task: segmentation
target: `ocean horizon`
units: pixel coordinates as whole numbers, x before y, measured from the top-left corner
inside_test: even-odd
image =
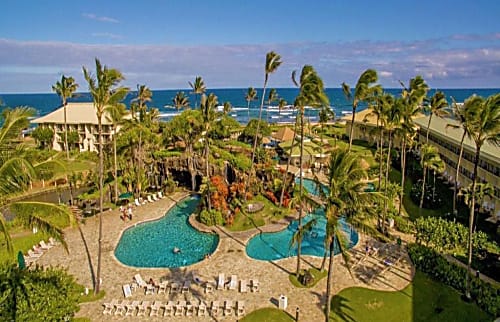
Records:
[[[216,89],[207,89],[207,93],[214,93],[218,98],[219,105],[223,105],[227,101],[232,104],[233,109],[229,114],[237,119],[240,123],[245,124],[251,119],[258,118],[258,111],[260,107],[262,88],[256,88],[259,98],[250,103],[249,110],[245,98],[248,88],[218,88]],[[37,112],[37,116],[43,116],[55,110],[61,106],[60,98],[54,93],[17,93],[13,94],[0,94],[0,100],[4,103],[0,108],[0,112],[6,107],[29,106],[34,108]],[[152,101],[147,105],[151,108],[159,108],[161,120],[168,120],[181,112],[173,107],[173,99],[178,91],[183,91],[189,98],[190,103],[193,107],[200,98],[191,93],[191,89],[170,90],[152,90]],[[443,91],[450,104],[452,96],[458,102],[462,102],[473,94],[485,97],[500,92],[500,89],[493,88],[489,89],[483,88],[469,88],[455,89],[431,89],[427,95],[431,96],[437,90]],[[271,123],[292,123],[295,118],[295,110],[283,110],[280,114],[277,101],[267,105],[266,98],[262,117]],[[337,118],[350,113],[352,106],[345,98],[341,88],[327,88],[325,91],[330,100],[330,105]],[[285,99],[288,105],[292,104],[298,92],[298,88],[276,88],[279,97]],[[75,98],[69,100],[69,102],[87,102],[92,101],[90,94],[82,92]],[[317,122],[317,109],[306,109],[306,117],[313,122]],[[132,90],[124,101],[128,108],[131,100],[135,97],[136,92]],[[383,90],[396,96],[401,93],[401,88],[391,88]],[[359,112],[367,107],[362,105],[358,107]],[[266,88],[267,97],[270,88]]]

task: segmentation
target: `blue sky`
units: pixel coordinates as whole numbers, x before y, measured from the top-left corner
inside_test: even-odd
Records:
[[[85,89],[81,66],[93,69],[95,57],[99,57],[102,63],[121,70],[126,78],[125,84],[132,87],[139,83],[155,89],[187,88],[187,82],[201,74],[209,88],[262,86],[265,53],[272,50],[281,54],[284,63],[270,79],[270,86],[291,88],[290,73],[306,64],[314,65],[328,87],[337,87],[344,81],[353,84],[366,68],[375,68],[379,73],[380,83],[386,87],[398,87],[399,82],[421,74],[433,88],[500,87],[500,1],[401,1],[371,1],[295,0],[281,1],[263,0],[173,1],[145,0],[141,2],[117,1],[3,0],[0,24],[0,93],[17,92],[50,92],[51,86],[63,73],[74,77]]]

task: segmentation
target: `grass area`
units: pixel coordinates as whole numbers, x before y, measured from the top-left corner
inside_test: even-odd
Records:
[[[295,274],[295,273],[290,274],[289,277],[290,282],[296,287],[301,288],[310,288],[315,286],[319,281],[327,276],[328,272],[329,271],[325,270],[321,271],[315,268],[311,268],[307,271],[309,271],[313,277],[313,281],[310,285],[306,286],[299,282]]]
[[[33,234],[30,232],[26,232],[21,235],[17,237],[12,238],[14,252],[11,254],[8,253],[6,248],[4,239],[0,237],[0,262],[12,262],[17,261],[17,255],[20,250],[25,253],[35,245],[39,243],[42,240],[48,241],[49,236],[44,234],[40,232]]]
[[[238,321],[242,322],[291,322],[296,320],[286,312],[275,308],[262,308],[264,309],[259,309],[248,314]]]
[[[255,228],[255,226],[262,226],[273,222],[282,219],[285,215],[289,213],[289,210],[285,208],[281,209],[275,205],[265,197],[260,195],[255,197],[251,200],[248,201],[248,203],[253,203],[260,202],[264,204],[264,208],[260,211],[253,213],[246,214],[240,213],[236,215],[233,224],[227,228],[231,231],[242,231],[250,229]]]
[[[357,287],[345,289],[333,297],[330,321],[383,321],[387,322],[412,321],[465,321],[492,321],[492,317],[478,308],[475,304],[462,301],[459,293],[441,283],[432,280],[423,273],[417,271],[414,279],[411,284],[401,291],[392,292],[371,290]]]

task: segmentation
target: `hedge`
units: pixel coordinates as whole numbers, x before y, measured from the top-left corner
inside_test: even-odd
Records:
[[[465,294],[466,279],[467,269],[450,262],[443,257],[438,253],[424,246],[411,243],[408,247],[408,253],[416,268],[422,271],[437,280],[450,286]],[[500,312],[500,288],[497,287],[478,278],[471,278],[471,295],[476,302],[478,306],[486,312],[496,317]]]

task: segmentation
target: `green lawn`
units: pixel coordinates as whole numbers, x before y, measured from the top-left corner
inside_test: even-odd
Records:
[[[480,310],[475,304],[462,302],[460,294],[448,286],[432,280],[423,273],[417,272],[412,283],[401,291],[392,292],[371,290],[357,287],[349,288],[342,291],[332,299],[332,310],[331,321],[355,321],[359,322],[368,321],[401,322],[406,321],[411,322],[424,321],[428,322],[437,321],[472,321],[476,322],[493,320],[491,316]]]
[[[250,313],[243,318],[238,321],[242,322],[291,322],[296,320],[289,315],[289,314],[284,311],[274,308],[262,308],[264,309],[259,309]]]

